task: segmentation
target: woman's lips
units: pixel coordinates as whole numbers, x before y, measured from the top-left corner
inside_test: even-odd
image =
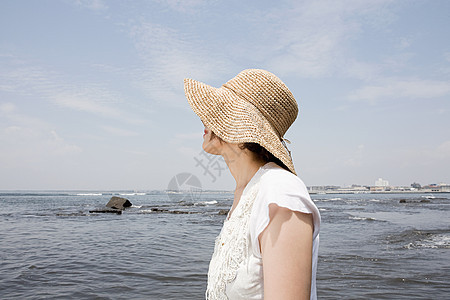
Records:
[[[204,136],[207,134],[207,130],[205,128],[204,133],[203,137]]]

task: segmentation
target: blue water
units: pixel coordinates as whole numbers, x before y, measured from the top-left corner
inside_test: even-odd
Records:
[[[219,232],[225,216],[217,213],[230,207],[234,195],[226,192],[167,193],[159,191],[138,194],[119,192],[0,192],[0,299],[203,299],[206,286],[206,275],[215,237]],[[321,240],[317,278],[318,298],[325,299],[448,299],[450,271],[450,194],[436,194],[427,202],[422,202],[427,195],[413,194],[359,194],[355,195],[312,195],[322,215]],[[112,195],[120,195],[129,199],[134,205],[122,214],[92,214],[89,210],[103,208]],[[399,203],[403,198],[407,203]]]

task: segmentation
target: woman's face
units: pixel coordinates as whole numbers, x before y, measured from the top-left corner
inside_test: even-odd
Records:
[[[215,155],[221,155],[221,149],[223,145],[222,146],[221,140],[217,137],[213,137],[212,131],[205,125],[204,126],[203,142],[202,146],[203,150],[208,153]]]

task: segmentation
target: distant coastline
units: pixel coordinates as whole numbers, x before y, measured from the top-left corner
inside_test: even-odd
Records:
[[[450,184],[431,184],[423,186],[417,183],[413,183],[410,187],[400,186],[390,186],[385,184],[381,185],[369,186],[353,185],[349,187],[331,186],[312,186],[308,187],[309,194],[364,194],[396,194],[404,193],[413,194],[421,194],[425,193],[427,194],[450,193]]]
[[[427,194],[450,194],[450,191],[436,191],[436,192],[420,190],[414,191],[400,191],[394,190],[396,191],[324,191],[320,192],[314,191],[309,191],[309,194],[315,195],[320,194],[422,194],[426,193]]]
[[[229,190],[202,189],[201,187],[190,187],[183,189],[179,187],[178,189],[156,190],[150,190],[142,189],[134,190],[132,189],[128,190],[124,189],[114,190],[72,189],[64,190],[53,189],[45,190],[21,189],[0,189],[0,195],[4,196],[11,195],[37,195],[44,196],[48,195],[53,196],[80,196],[84,197],[101,196],[120,196],[127,197],[163,194],[200,193],[204,194],[213,193],[232,193],[235,191]],[[443,194],[450,193],[450,184],[433,184],[422,186],[414,182],[410,187],[404,186],[391,186],[387,185],[381,186],[371,186],[353,185],[344,187],[332,185],[316,186],[307,186],[308,192],[313,195],[322,194],[430,194],[430,198],[434,194]]]

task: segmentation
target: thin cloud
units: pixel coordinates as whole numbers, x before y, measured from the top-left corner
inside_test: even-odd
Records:
[[[186,157],[188,157],[192,159],[192,161],[194,161],[194,157],[196,157],[200,154],[200,150],[189,147],[185,147],[183,146],[176,149],[176,151],[182,155]]]
[[[81,152],[82,152],[82,148],[76,145],[67,143],[64,139],[59,136],[55,130],[51,130],[50,133],[51,138],[47,141],[51,150],[50,149],[50,153],[52,153],[56,155],[68,155],[77,154]]]
[[[362,143],[360,146],[359,144],[356,150],[351,157],[344,161],[344,165],[347,167],[359,167],[362,165],[363,161],[363,155],[365,146]]]
[[[49,101],[59,106],[79,111],[90,113],[109,118],[116,118],[129,123],[144,123],[145,121],[119,108],[119,105],[124,102],[124,97],[119,93],[105,87],[89,83],[76,83],[67,78],[62,74],[37,66],[25,63],[17,64],[13,64],[0,61],[3,66],[0,78],[3,83],[0,87],[1,92],[11,93],[28,96],[46,101]]]
[[[128,137],[137,136],[140,134],[134,131],[128,130],[121,128],[114,127],[110,126],[101,126],[102,129],[110,134],[117,136],[124,137]]]
[[[74,143],[68,142],[58,134],[56,130],[44,120],[21,113],[17,108],[0,111],[1,121],[3,127],[0,131],[0,144],[2,145],[0,153],[0,161],[2,165],[8,165],[12,162],[19,163],[33,162],[40,161],[44,159],[49,159],[51,155],[64,156],[77,154],[82,152],[82,148]]]
[[[415,79],[395,79],[391,78],[377,85],[368,85],[358,89],[349,94],[348,99],[355,101],[366,101],[373,103],[380,101],[403,98],[414,99],[430,99],[450,95],[450,82],[446,81],[439,81]]]
[[[393,16],[385,9],[386,5],[392,1],[300,1],[291,1],[288,7],[284,6],[277,9],[259,12],[259,17],[253,17],[254,26],[259,26],[265,30],[263,35],[268,40],[264,41],[268,46],[263,48],[265,52],[263,59],[269,68],[278,74],[299,76],[310,78],[319,78],[328,77],[341,73],[344,68],[352,41],[363,34],[363,27],[369,23],[371,28],[382,28],[382,24],[378,24],[374,15],[379,15],[380,10],[385,17],[383,21],[386,25]]]
[[[446,60],[446,61],[450,63],[450,52],[445,52],[443,55]]]
[[[423,167],[428,167],[430,171],[435,169],[441,171],[446,171],[450,166],[450,140],[445,140],[447,141],[443,141],[437,145],[422,145],[419,147],[412,148],[410,147],[400,149],[393,153],[392,152],[393,159],[393,163],[396,163],[400,166],[406,168],[410,167],[412,165],[417,165]],[[410,164],[413,160],[414,164]]]
[[[104,91],[92,89],[82,91],[77,91],[73,88],[63,88],[58,91],[56,91],[48,95],[49,99],[54,103],[60,106],[75,110],[82,111],[111,118],[118,118],[123,116],[123,112],[113,107],[105,105],[101,103],[102,99],[113,102],[115,101],[114,96]]]
[[[222,44],[220,39],[215,46],[198,36],[194,36],[170,27],[141,20],[129,30],[144,67],[135,70],[135,85],[144,90],[146,94],[159,101],[171,101],[181,97],[181,84],[183,77],[189,76],[211,80],[222,74],[235,72],[235,64],[241,57],[246,65],[254,65],[266,68],[281,76],[293,75],[308,78],[321,78],[337,75],[358,78],[372,78],[374,72],[379,73],[375,64],[367,71],[357,68],[370,63],[353,60],[354,72],[347,70],[348,51],[351,46],[351,41],[364,34],[363,27],[370,23],[370,28],[383,28],[395,18],[387,7],[391,0],[367,1],[293,1],[283,5],[258,11],[244,12],[235,19],[245,20],[247,35],[236,35],[232,43]],[[172,8],[179,7],[205,6],[207,1],[159,1]],[[221,58],[216,53],[228,53]]]
[[[184,13],[193,13],[195,12],[209,2],[213,2],[212,1],[204,0],[157,0],[155,1],[159,3],[167,6],[172,10]]]
[[[3,103],[0,103],[0,113],[9,113],[13,112],[16,108],[16,107],[13,103],[7,102]]]
[[[197,140],[201,138],[202,133],[200,130],[199,132],[185,133],[176,134],[175,137],[175,139],[186,140]]]
[[[180,32],[174,29],[162,25],[146,22],[142,22],[130,28],[130,35],[143,63],[143,67],[135,69],[134,74],[134,84],[150,97],[158,102],[164,102],[169,104],[178,102],[184,97],[182,85],[184,77],[205,78],[216,78],[218,73],[222,72],[228,68],[227,62],[213,55],[200,46],[204,43],[197,43],[193,37],[189,40]]]
[[[95,11],[100,11],[107,10],[108,8],[104,1],[100,0],[77,0],[73,3],[75,3],[75,5]]]
[[[410,47],[412,44],[413,40],[410,36],[409,38],[405,37],[401,37],[397,43],[397,47],[401,49],[405,49]]]
[[[382,73],[383,69],[383,65],[379,64],[364,62],[353,59],[350,59],[345,62],[345,67],[343,67],[341,72],[345,77],[357,79],[366,81],[373,80],[379,78]]]

